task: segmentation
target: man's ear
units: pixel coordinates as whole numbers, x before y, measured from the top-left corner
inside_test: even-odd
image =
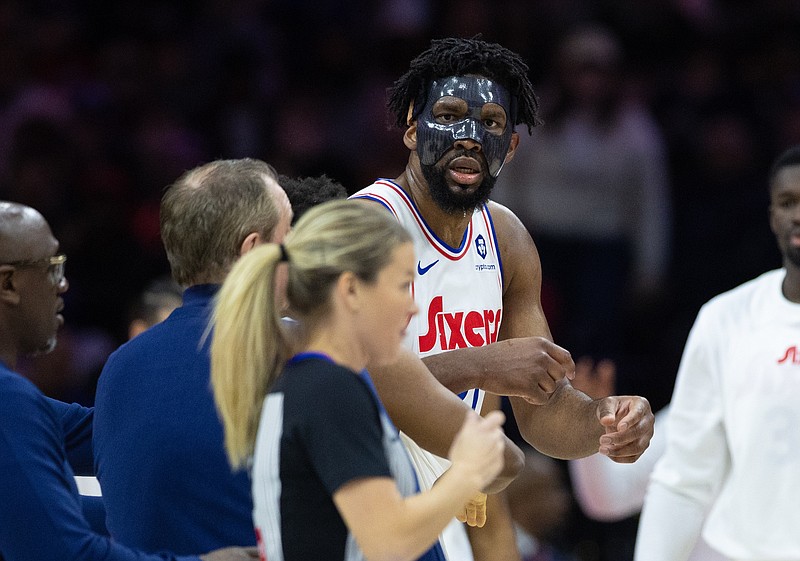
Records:
[[[12,304],[16,304],[19,303],[20,297],[15,281],[14,276],[15,268],[8,265],[0,265],[0,301]]]
[[[504,160],[504,165],[512,161],[519,143],[519,136],[518,132],[514,131],[511,136],[511,140],[509,146],[506,156]]]
[[[413,119],[413,114],[414,104],[412,100],[409,106],[406,123],[408,128],[406,130],[403,136],[403,141],[407,148],[412,151],[416,150],[417,144],[416,132],[417,130],[417,121]]]
[[[778,235],[778,229],[777,218],[776,220],[773,204],[770,204],[768,208],[769,222],[769,226],[771,231],[774,235]]]
[[[415,120],[413,123],[409,125],[405,132],[403,136],[403,141],[406,147],[411,151],[415,151],[417,147],[417,125]]]
[[[243,241],[240,247],[239,255],[240,257],[244,255],[255,247],[264,243],[264,241],[259,233],[254,232],[247,235]]]

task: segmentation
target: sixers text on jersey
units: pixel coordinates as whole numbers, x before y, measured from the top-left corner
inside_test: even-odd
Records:
[[[483,346],[497,341],[501,317],[501,309],[493,310],[444,312],[442,296],[437,296],[431,300],[427,313],[428,331],[419,337],[420,352],[427,352],[435,348],[438,339],[441,350],[451,350],[461,348]]]

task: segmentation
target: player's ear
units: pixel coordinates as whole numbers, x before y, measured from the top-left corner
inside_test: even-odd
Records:
[[[779,226],[778,221],[776,217],[774,205],[770,204],[768,208],[769,216],[769,225],[770,229],[774,235],[778,235],[779,230]]]
[[[506,164],[512,161],[519,143],[519,135],[515,130],[512,134],[509,146],[504,162]]]
[[[403,136],[403,141],[406,147],[411,151],[415,151],[417,147],[417,126],[415,121],[406,130]]]
[[[412,100],[409,106],[407,117],[407,128],[403,136],[404,143],[409,150],[416,150],[417,144],[416,131],[417,133],[417,121],[413,119],[413,111],[414,105]]]

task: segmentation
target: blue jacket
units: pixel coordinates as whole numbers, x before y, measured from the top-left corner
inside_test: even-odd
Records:
[[[205,551],[228,546],[255,546],[256,540],[253,526],[250,481],[246,472],[232,472],[223,448],[223,430],[214,405],[210,384],[209,341],[202,341],[207,325],[212,299],[218,287],[214,285],[198,285],[185,290],[183,304],[164,321],[124,344],[110,356],[99,379],[95,403],[94,440],[95,462],[107,512],[107,527],[113,537],[124,543],[150,551],[167,550],[183,553]]]
[[[197,557],[175,557],[171,555],[148,555],[133,551],[92,530],[81,509],[81,501],[74,479],[73,464],[81,473],[90,469],[92,410],[76,405],[63,404],[58,409],[29,381],[0,364],[0,475],[0,561],[162,561],[169,560],[198,561]]]

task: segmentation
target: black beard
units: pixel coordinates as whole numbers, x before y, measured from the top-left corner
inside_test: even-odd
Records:
[[[787,248],[784,255],[785,260],[787,260],[794,266],[800,268],[800,249],[796,248]]]
[[[484,178],[478,188],[473,193],[466,195],[459,195],[451,191],[446,181],[447,165],[455,158],[464,155],[474,156],[466,151],[462,151],[455,154],[445,162],[431,165],[420,164],[423,175],[428,183],[430,195],[436,204],[444,211],[451,214],[462,213],[471,213],[486,203],[495,184],[496,178],[484,172]]]

